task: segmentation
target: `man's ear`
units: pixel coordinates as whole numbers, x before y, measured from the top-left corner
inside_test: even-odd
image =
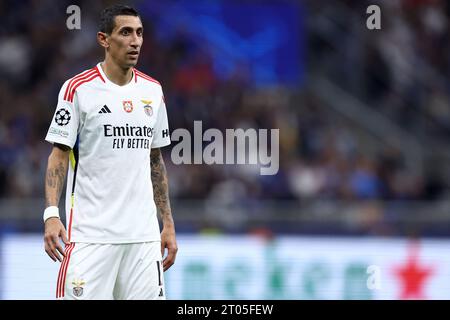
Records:
[[[97,40],[100,45],[105,48],[108,48],[109,46],[108,36],[107,34],[102,32],[98,32],[97,35]]]

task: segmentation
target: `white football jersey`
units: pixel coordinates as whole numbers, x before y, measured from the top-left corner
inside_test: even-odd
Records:
[[[69,241],[74,242],[105,243],[131,243],[151,241],[160,241],[160,233],[151,180],[150,153],[151,149],[169,145],[170,141],[167,114],[162,88],[158,81],[133,68],[133,79],[126,85],[120,86],[108,80],[99,62],[97,66],[74,77],[65,82],[60,91],[56,110],[46,137],[47,142],[65,144],[72,148],[68,173],[66,199],[66,219]]]

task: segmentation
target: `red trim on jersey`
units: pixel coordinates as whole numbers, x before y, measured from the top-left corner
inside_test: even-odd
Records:
[[[144,79],[146,79],[147,80],[158,84],[161,85],[157,80],[137,70],[136,74]]]
[[[73,212],[73,206],[70,211],[69,225],[68,228],[68,239],[70,243],[71,235],[72,224]]]
[[[56,293],[56,298],[59,298],[59,291],[60,283],[63,267],[66,257],[64,257],[62,262],[60,266],[57,280]],[[70,247],[70,243],[69,245],[65,247],[65,253],[67,257],[67,252]]]
[[[63,275],[62,280],[62,296],[60,297],[64,297],[65,293],[65,286],[67,271],[69,265],[71,254],[75,246],[75,243],[73,243],[72,247],[70,249],[67,254],[67,262],[65,266]]]
[[[60,266],[57,283],[56,292],[56,298],[59,298],[60,296],[60,288],[61,278],[63,273],[64,267],[66,261],[67,253],[71,246],[71,244],[70,244],[66,246],[65,251],[65,257],[64,257],[62,262]]]
[[[65,283],[68,265],[69,265],[70,257],[74,247],[75,247],[75,243],[70,243],[66,248],[65,252],[65,256],[61,265],[59,273],[57,285],[56,298],[60,298],[64,297],[65,289]]]
[[[73,91],[74,86],[78,85],[76,84],[91,76],[96,74],[96,70],[92,70],[84,75],[85,76],[79,77],[72,82],[70,84],[68,88],[67,95],[65,98],[66,101],[70,101],[71,92]]]
[[[77,75],[72,78],[69,82],[66,88],[65,94],[64,96],[64,100],[67,100],[70,90],[70,89],[75,81],[76,82],[79,79],[83,77],[87,76],[88,73],[92,73],[92,71],[95,71],[94,68],[92,68]]]
[[[95,68],[101,80],[105,83],[105,81],[100,72],[97,66]]]
[[[90,69],[89,69],[75,76],[71,79],[70,79],[65,91],[64,100],[66,100],[68,95],[69,89],[74,81],[75,81],[79,78],[84,76],[88,73],[92,72],[94,70]]]
[[[151,77],[147,75],[136,69],[134,69],[137,76],[140,76],[142,78],[152,82],[156,83],[161,86],[161,85],[158,81]]]
[[[60,274],[58,279],[57,288],[57,298],[59,298],[63,297],[63,288],[65,284],[65,277],[68,265],[68,261],[70,256],[70,254],[75,244],[76,243],[70,243],[66,248],[66,255],[64,258],[60,268]]]
[[[69,94],[68,100],[69,102],[73,102],[74,97],[76,89],[82,84],[86,83],[91,81],[100,75],[99,73],[95,72],[95,73],[91,75],[87,78],[82,80],[79,80],[73,87],[73,88]]]

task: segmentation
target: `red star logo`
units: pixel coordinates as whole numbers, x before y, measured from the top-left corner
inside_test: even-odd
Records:
[[[434,271],[432,267],[425,267],[419,264],[418,259],[418,243],[412,243],[409,250],[410,252],[406,262],[403,266],[395,267],[394,272],[395,276],[397,276],[402,285],[402,290],[400,295],[400,299],[426,299],[423,291],[424,285],[427,279],[432,275]]]

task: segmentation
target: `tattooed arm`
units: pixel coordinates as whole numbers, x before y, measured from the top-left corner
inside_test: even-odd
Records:
[[[58,206],[67,171],[69,158],[70,148],[60,144],[55,144],[49,157],[48,162],[45,181],[45,198],[46,207],[53,206]],[[45,250],[51,259],[55,261],[57,260],[62,261],[58,251],[64,256],[64,251],[60,245],[59,238],[61,237],[65,244],[69,243],[66,235],[66,231],[60,219],[55,217],[51,217],[45,221],[45,232],[44,236]]]
[[[46,174],[45,190],[46,202],[46,207],[53,206],[58,206],[64,182],[66,177],[68,165],[69,156],[70,148],[66,146],[58,144],[55,144],[51,153],[48,159],[48,164]]]
[[[159,147],[151,150],[150,158],[151,170],[151,177],[153,188],[154,200],[156,205],[159,210],[163,225],[163,229],[161,233],[161,252],[164,257],[164,249],[168,248],[168,253],[163,262],[164,272],[171,267],[175,261],[176,255],[178,251],[175,234],[175,228],[170,205],[167,173],[162,155]]]

